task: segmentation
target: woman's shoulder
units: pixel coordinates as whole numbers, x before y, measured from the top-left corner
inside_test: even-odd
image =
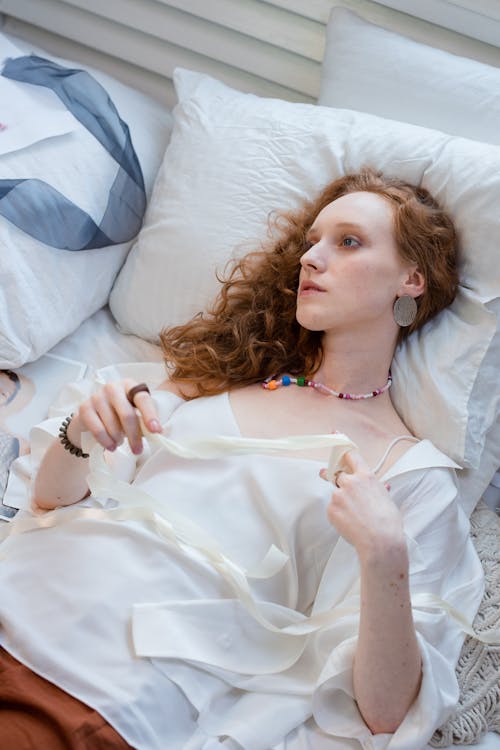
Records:
[[[157,386],[155,390],[169,392],[186,401],[198,397],[199,395],[197,387],[193,384],[180,384],[167,378],[161,384]]]
[[[386,426],[388,430],[387,443],[391,447],[389,455],[390,461],[381,467],[383,475],[392,476],[421,470],[423,472],[430,471],[433,480],[439,482],[439,478],[447,474],[432,469],[449,469],[452,476],[456,469],[463,468],[451,458],[445,451],[444,446],[437,446],[429,436],[415,435],[393,407],[390,411]]]

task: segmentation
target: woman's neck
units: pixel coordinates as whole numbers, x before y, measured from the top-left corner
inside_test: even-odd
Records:
[[[308,373],[310,377],[337,391],[353,393],[367,393],[386,384],[394,352],[394,346],[393,342],[378,340],[374,342],[354,340],[352,336],[346,337],[334,337],[325,335],[323,342],[324,356],[318,371],[314,374]]]

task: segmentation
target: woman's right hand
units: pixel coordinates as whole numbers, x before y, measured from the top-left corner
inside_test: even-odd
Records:
[[[107,383],[80,405],[79,409],[68,428],[68,437],[71,441],[71,435],[79,438],[82,432],[88,431],[106,450],[113,451],[127,438],[133,453],[138,456],[142,451],[142,434],[139,420],[141,416],[145,425],[150,432],[160,433],[162,430],[156,405],[150,394],[144,391],[137,393],[134,398],[135,407],[130,404],[127,397],[127,392],[138,383],[130,379]]]

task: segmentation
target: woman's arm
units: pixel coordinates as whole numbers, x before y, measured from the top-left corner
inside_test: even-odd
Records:
[[[354,660],[353,677],[354,692],[359,710],[372,733],[392,733],[396,731],[418,693],[421,677],[421,657],[413,622],[409,589],[408,556],[405,540],[379,538],[378,543],[363,551],[360,557],[361,585],[360,619],[358,641]]]
[[[360,624],[353,671],[353,685],[356,702],[365,722],[373,733],[393,733],[399,726],[418,692],[421,676],[421,658],[412,617],[408,577],[408,554],[403,530],[401,514],[390,498],[387,490],[369,469],[357,451],[352,451],[345,455],[346,471],[341,473],[328,510],[329,519],[343,537],[355,547],[359,558],[361,579]]]
[[[58,439],[54,439],[44,456],[35,479],[33,497],[33,504],[40,508],[48,510],[56,507],[70,505],[84,498],[90,493],[86,480],[89,470],[89,459],[75,456],[65,449]],[[70,424],[67,431],[67,438],[76,446],[81,448],[81,437],[82,429],[79,416],[75,415]]]
[[[107,384],[80,405],[79,409],[71,421],[67,430],[67,436],[71,443],[80,448],[82,432],[89,431],[101,445],[108,450],[113,451],[127,438],[134,454],[139,455],[142,450],[142,437],[139,420],[140,416],[151,432],[160,432],[161,428],[155,403],[147,392],[139,392],[134,399],[135,409],[128,401],[126,393],[137,382],[127,379],[122,381]],[[44,510],[74,504],[90,494],[86,478],[89,472],[89,459],[77,457],[64,448],[59,439],[55,439],[45,454],[37,473],[34,486],[33,503]]]

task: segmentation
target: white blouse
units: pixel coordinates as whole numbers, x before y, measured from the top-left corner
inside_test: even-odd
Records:
[[[361,717],[353,697],[352,669],[359,619],[359,569],[355,550],[338,535],[325,516],[332,488],[318,476],[322,461],[259,453],[186,459],[152,442],[137,460],[125,443],[113,454],[105,452],[106,465],[93,462],[93,495],[81,503],[36,518],[21,511],[0,546],[0,643],[21,662],[101,713],[131,745],[139,750],[209,750],[220,746],[233,750],[336,750],[359,747],[375,750],[421,750],[459,698],[455,670],[464,635],[458,622],[429,594],[444,600],[472,621],[483,595],[483,571],[468,534],[469,524],[459,505],[453,462],[425,439],[412,446],[381,479],[391,482],[391,496],[403,513],[410,555],[410,579],[414,619],[423,658],[423,678],[419,694],[396,733],[372,735]],[[190,438],[218,434],[236,444],[241,438],[227,393],[185,402],[165,390],[154,393],[166,437],[181,444]],[[32,458],[37,463],[60,426],[60,417],[43,422],[32,432]]]

